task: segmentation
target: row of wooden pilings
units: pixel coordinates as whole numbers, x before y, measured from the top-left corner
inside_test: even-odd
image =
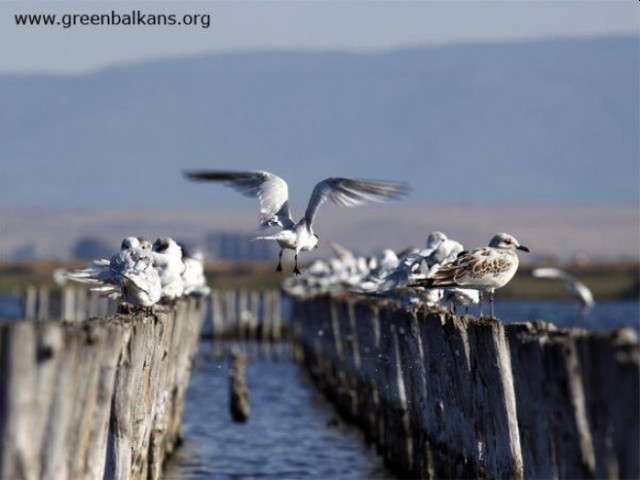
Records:
[[[214,289],[209,297],[203,298],[203,302],[207,302],[208,316],[212,321],[206,325],[203,334],[213,338],[211,355],[217,358],[227,354],[228,340],[243,341],[243,348],[261,355],[268,355],[271,351],[276,356],[280,355],[282,344],[287,338],[288,332],[282,316],[282,298],[279,290],[233,289]],[[48,320],[55,320],[71,322],[81,322],[91,318],[115,315],[118,310],[119,300],[109,298],[86,288],[70,287],[56,288],[30,286],[22,294],[22,305],[25,318],[39,321]]]
[[[277,359],[286,355],[289,330],[283,321],[281,292],[277,290],[213,290],[210,299],[211,332],[212,342],[211,357],[220,358],[228,354],[232,341],[236,342],[241,349],[249,356],[257,356]]]
[[[581,478],[640,478],[639,374],[640,370],[639,344],[635,332],[626,328],[606,334],[560,329],[542,322],[506,324],[496,320],[456,316],[419,310],[405,310],[383,302],[363,299],[322,296],[296,301],[291,326],[308,371],[346,419],[356,422],[370,441],[375,442],[390,468],[403,478],[572,479]]]
[[[0,322],[0,478],[8,480],[63,479],[160,479],[163,461],[179,441],[186,393],[204,319],[204,301],[195,299],[182,299],[174,307],[157,308],[154,315],[116,315],[78,320],[75,309],[70,321],[49,320],[39,313],[25,312],[34,317],[22,321]]]
[[[47,320],[62,320],[70,322],[81,322],[90,318],[103,317],[116,314],[120,303],[119,299],[110,298],[97,292],[92,292],[89,288],[79,287],[50,288],[45,286],[28,286],[21,294],[22,307],[25,319],[42,321]]]

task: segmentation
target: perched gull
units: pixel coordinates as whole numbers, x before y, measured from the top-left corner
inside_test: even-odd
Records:
[[[473,289],[451,288],[446,290],[444,298],[451,303],[451,312],[455,315],[457,306],[461,306],[465,307],[465,314],[469,313],[468,312],[469,305],[479,303],[479,291]]]
[[[184,294],[184,283],[182,275],[186,269],[185,265],[182,259],[182,249],[174,240],[168,237],[161,237],[155,241],[152,248],[152,252],[154,259],[154,265],[160,277],[162,288],[162,298],[169,301],[174,300]]]
[[[136,306],[146,308],[151,307],[159,301],[161,296],[161,287],[160,278],[154,266],[154,254],[150,251],[151,245],[146,239],[139,237],[127,237],[122,242],[120,251],[108,260],[104,259],[91,261],[87,269],[65,273],[66,278],[82,283],[87,283],[94,286],[90,290],[113,296],[121,296],[123,300]]]
[[[134,262],[126,264],[120,274],[120,292],[124,301],[139,307],[151,308],[160,301],[162,292],[161,281],[157,271],[154,267],[153,258],[146,250],[143,254],[134,254],[135,260]]]
[[[266,171],[246,171],[242,172],[226,171],[187,171],[184,175],[191,180],[222,181],[247,196],[258,197],[260,204],[260,226],[264,228],[278,226],[283,229],[275,235],[256,237],[261,240],[275,240],[280,248],[277,271],[282,271],[281,261],[284,249],[295,250],[295,264],[294,273],[300,274],[297,262],[300,251],[310,251],[317,247],[319,238],[313,229],[313,222],[319,208],[327,199],[340,206],[352,207],[361,205],[367,201],[385,201],[399,197],[408,192],[408,186],[402,183],[341,178],[328,178],[318,183],[312,193],[304,216],[296,223],[292,220],[289,208],[287,183],[279,177]]]
[[[519,260],[515,250],[529,251],[528,247],[522,246],[512,235],[501,233],[494,236],[491,240],[488,247],[483,247],[461,255],[451,262],[439,268],[430,278],[416,282],[412,285],[428,288],[441,287],[459,287],[475,289],[480,291],[480,315],[482,315],[482,292],[488,292],[492,318],[494,314],[494,292],[508,283],[515,274],[518,268]]]
[[[566,290],[576,299],[580,306],[579,318],[583,318],[593,307],[595,303],[592,293],[588,287],[583,283],[579,281],[573,276],[566,272],[556,268],[537,268],[532,271],[532,275],[537,278],[556,280],[564,282]]]
[[[134,251],[143,250],[141,240],[149,244],[149,242],[141,237],[126,237],[121,243],[120,251],[112,256],[110,260],[104,259],[98,259],[90,261],[87,268],[78,270],[71,272],[63,272],[63,276],[67,279],[81,283],[94,284],[100,284],[105,283],[118,284],[119,274],[124,264],[131,261],[130,254]]]
[[[185,268],[182,274],[182,278],[184,287],[184,295],[189,295],[199,297],[207,296],[211,291],[207,284],[204,273],[203,256],[200,251],[194,251],[193,253],[182,245],[181,245],[183,256],[182,258]]]

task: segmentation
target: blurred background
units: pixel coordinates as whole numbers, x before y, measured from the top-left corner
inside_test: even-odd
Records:
[[[257,203],[220,186],[188,183],[180,173],[185,168],[266,169],[288,180],[294,214],[301,214],[315,182],[330,175],[410,181],[413,194],[404,202],[355,210],[324,207],[317,226],[322,235],[318,256],[331,255],[325,240],[332,239],[360,253],[422,245],[428,233],[438,228],[470,248],[486,244],[496,231],[509,231],[534,250],[533,261],[557,262],[609,271],[614,263],[621,272],[615,295],[637,297],[637,265],[639,254],[639,149],[638,7],[632,2],[119,2],[1,2],[0,80],[1,90],[0,255],[3,288],[15,285],[24,272],[45,278],[56,264],[110,255],[125,235],[169,235],[201,248],[218,267],[227,262],[257,262],[270,275],[275,251],[268,245],[249,242],[257,219]],[[111,13],[124,15],[138,10],[146,15],[198,16],[209,20],[196,25],[64,25],[71,15]],[[17,25],[16,15],[56,14],[59,25]]]

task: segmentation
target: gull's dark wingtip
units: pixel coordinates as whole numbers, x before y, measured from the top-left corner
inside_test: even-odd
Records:
[[[184,178],[191,180],[197,180],[202,179],[202,176],[200,176],[204,173],[201,171],[194,170],[190,170],[183,169],[181,172]]]
[[[190,180],[199,181],[223,181],[228,180],[232,178],[235,172],[218,171],[212,170],[181,170],[184,177]]]
[[[403,197],[407,196],[411,194],[413,190],[412,186],[407,182],[399,182],[399,197]]]

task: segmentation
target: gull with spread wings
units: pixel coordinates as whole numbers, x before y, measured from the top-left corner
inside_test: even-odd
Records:
[[[278,226],[283,229],[274,235],[258,237],[255,239],[276,241],[280,248],[277,271],[282,271],[281,261],[284,249],[295,250],[295,264],[294,273],[300,274],[297,262],[300,251],[310,251],[317,247],[319,236],[313,232],[313,223],[318,209],[327,199],[340,206],[352,207],[361,205],[368,201],[382,202],[403,196],[409,189],[408,185],[403,183],[342,178],[327,178],[316,185],[311,195],[305,214],[297,223],[292,220],[289,208],[287,183],[278,176],[265,171],[185,171],[185,176],[191,180],[216,181],[223,182],[246,196],[257,197],[260,203],[260,227],[265,228]]]

